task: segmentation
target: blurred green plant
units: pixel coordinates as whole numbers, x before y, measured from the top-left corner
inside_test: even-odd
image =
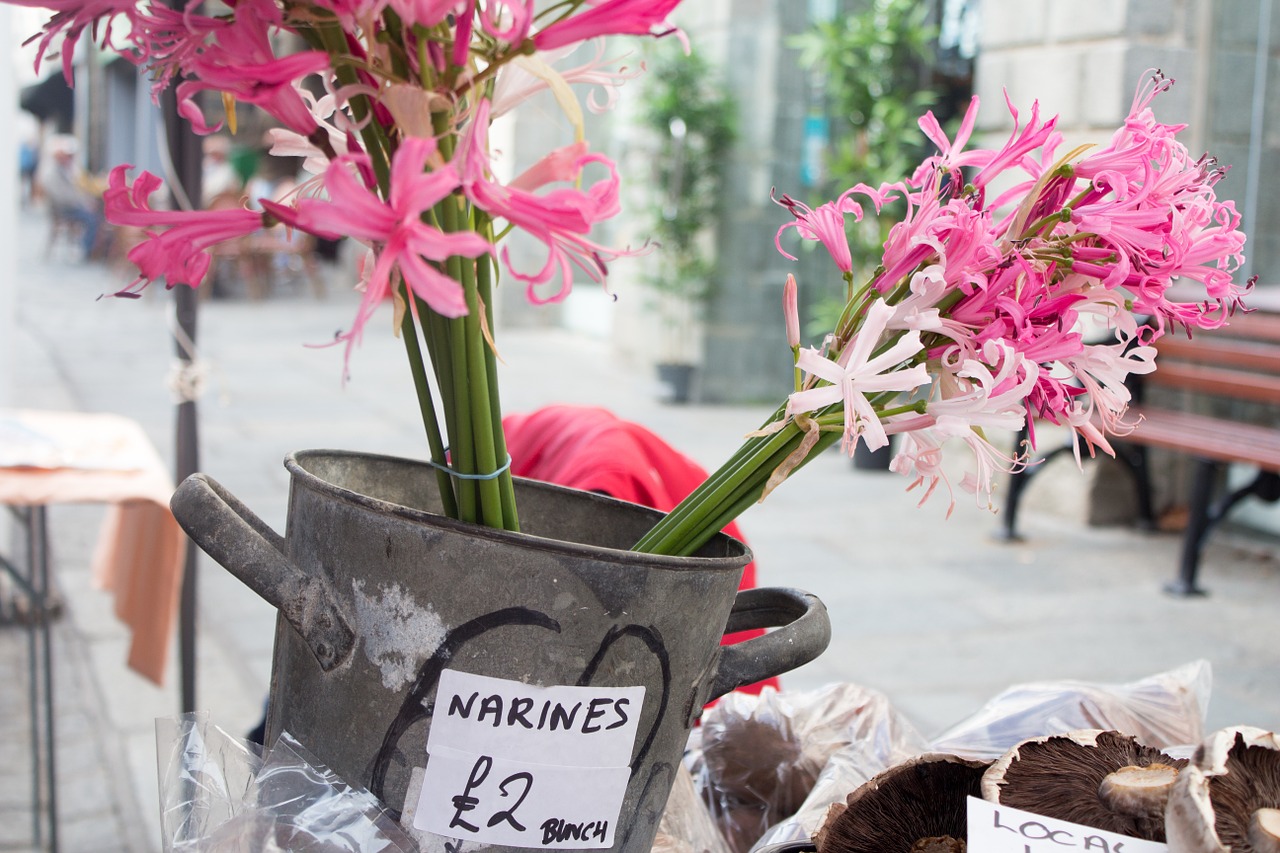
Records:
[[[658,40],[649,56],[640,105],[641,121],[654,137],[653,190],[650,211],[651,238],[657,243],[658,270],[646,280],[659,296],[658,311],[669,334],[685,338],[708,295],[715,267],[713,234],[721,213],[723,183],[726,161],[737,134],[736,105],[716,68],[701,54],[685,55],[677,39]]]
[[[937,104],[939,97],[931,84],[937,50],[936,3],[917,0],[857,0],[849,13],[816,23],[811,30],[793,37],[789,45],[799,50],[799,64],[811,74],[830,120],[830,141],[826,154],[827,186],[815,188],[817,196],[827,198],[859,182],[873,186],[902,179],[927,152],[928,143],[916,124],[918,117]],[[869,273],[876,265],[890,223],[900,219],[900,211],[887,209],[884,214],[851,226],[851,247],[856,269]],[[843,291],[812,299],[806,330],[830,329],[846,302]]]

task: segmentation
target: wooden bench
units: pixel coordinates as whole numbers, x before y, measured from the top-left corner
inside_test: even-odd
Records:
[[[1253,313],[1234,317],[1228,326],[1214,331],[1198,331],[1191,340],[1179,331],[1157,340],[1157,369],[1149,375],[1131,377],[1134,401],[1126,421],[1141,421],[1130,435],[1111,439],[1117,455],[1135,478],[1140,526],[1154,529],[1156,514],[1153,500],[1147,448],[1157,448],[1187,455],[1195,460],[1194,477],[1187,500],[1188,518],[1178,575],[1165,589],[1175,595],[1198,595],[1204,592],[1196,582],[1206,536],[1242,499],[1252,496],[1273,503],[1280,495],[1280,314]],[[1001,533],[1004,539],[1018,540],[1016,524],[1019,502],[1032,476],[1048,459],[1070,450],[1070,445],[1046,453],[1037,464],[1011,477]],[[1218,496],[1223,468],[1231,463],[1254,466],[1258,472],[1248,484]]]

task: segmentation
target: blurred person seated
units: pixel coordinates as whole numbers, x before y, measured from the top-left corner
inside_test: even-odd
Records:
[[[103,247],[98,244],[105,221],[102,208],[100,191],[95,187],[91,178],[77,163],[78,143],[74,137],[65,135],[51,137],[48,156],[39,177],[40,188],[49,205],[53,231],[51,243],[59,230],[69,224],[79,228],[83,261],[101,255]]]
[[[24,138],[19,143],[19,158],[21,189],[21,203],[25,208],[36,199],[36,173],[39,163],[38,149],[34,141]]]

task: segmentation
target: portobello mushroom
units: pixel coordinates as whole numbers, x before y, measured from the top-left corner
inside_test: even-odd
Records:
[[[1280,735],[1258,728],[1241,726],[1224,729],[1214,733],[1198,748],[1192,762],[1180,776],[1171,795],[1167,813],[1170,848],[1210,853],[1280,853]]]
[[[1170,790],[1186,759],[1174,759],[1157,749],[1140,744],[1135,738],[1115,731],[1086,730],[1060,735],[1044,736],[1023,741],[997,760],[985,773],[981,784],[983,799],[1042,815],[1150,841],[1165,841],[1164,813]]]
[[[825,823],[815,836],[818,853],[965,853],[967,829],[967,797],[979,796],[981,777],[990,762],[934,753],[915,757],[878,774],[849,795],[844,805],[833,805]]]

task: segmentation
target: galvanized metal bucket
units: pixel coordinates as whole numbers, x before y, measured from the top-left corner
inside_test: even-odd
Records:
[[[492,677],[520,687],[644,688],[642,701],[607,719],[599,705],[591,732],[610,719],[630,718],[636,734],[624,777],[625,797],[604,845],[581,826],[535,827],[529,844],[482,844],[486,847],[601,847],[637,853],[649,850],[691,727],[705,703],[731,689],[791,670],[821,654],[830,639],[825,607],[812,595],[789,589],[736,590],[750,553],[742,543],[720,534],[693,558],[659,557],[626,551],[660,516],[651,510],[597,495],[526,481],[516,483],[523,532],[518,534],[461,523],[439,515],[434,472],[422,462],[321,449],[293,454],[284,462],[292,477],[286,537],[280,537],[216,482],[198,474],[181,483],[171,503],[175,515],[195,543],[279,610],[268,718],[268,743],[287,730],[348,782],[367,787],[395,812],[415,807],[405,794],[428,764],[427,744],[433,717],[446,713],[436,696],[444,672]],[[455,793],[457,831],[426,847],[456,852],[482,808],[469,788]],[[765,626],[778,630],[733,646],[720,646],[723,633]],[[525,723],[535,715],[514,716],[491,712],[486,725]],[[489,766],[479,762],[468,781],[480,785]],[[507,823],[519,825],[513,812],[494,809]]]

